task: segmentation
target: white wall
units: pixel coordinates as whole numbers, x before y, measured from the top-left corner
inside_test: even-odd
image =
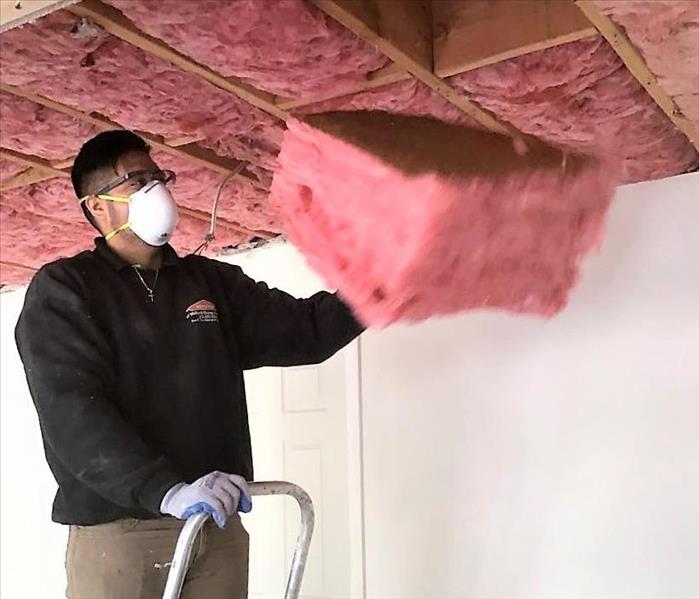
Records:
[[[601,255],[590,260],[569,308],[552,322],[482,313],[365,335],[362,341],[366,581],[369,599],[491,599],[589,597],[615,599],[686,599],[697,596],[699,476],[699,329],[699,174],[621,189],[612,209],[608,237]],[[65,528],[50,523],[50,506],[55,487],[44,461],[38,428],[12,335],[23,297],[21,293],[0,294],[1,513],[1,599],[57,598],[63,595]],[[320,282],[301,267],[302,259],[287,245],[228,258],[251,274],[303,296],[318,290]]]
[[[50,521],[51,505],[57,488],[45,461],[37,417],[27,387],[23,368],[14,343],[14,328],[24,300],[24,290],[0,294],[0,553],[2,560],[0,579],[0,598],[5,599],[53,599],[64,595],[65,588],[64,557],[67,538],[67,529]]]
[[[433,598],[688,598],[698,596],[699,409],[699,174],[623,188],[614,202],[603,252],[586,263],[583,279],[566,311],[550,322],[487,312],[367,334],[362,338],[367,584],[369,598]]]

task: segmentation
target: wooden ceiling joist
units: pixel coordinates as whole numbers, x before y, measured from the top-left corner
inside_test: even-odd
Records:
[[[33,272],[38,270],[38,268],[30,266],[15,262],[3,260],[0,260],[0,267],[4,266],[22,269],[26,270],[33,271]]]
[[[9,190],[24,187],[36,183],[55,178],[54,174],[38,168],[28,167],[20,172],[10,176],[0,181],[0,192],[9,191]]]
[[[36,168],[45,172],[53,177],[70,177],[70,173],[64,170],[55,168],[49,161],[39,157],[25,154],[12,150],[4,148],[0,148],[0,157],[24,166]]]
[[[167,61],[183,70],[202,77],[217,87],[242,99],[252,105],[284,121],[289,115],[276,104],[274,95],[254,88],[234,77],[226,77],[182,54],[162,41],[141,31],[120,11],[97,0],[85,0],[81,3],[70,6],[66,9],[78,16],[89,19],[107,32],[144,51]]]
[[[596,35],[597,31],[571,0],[468,0],[438,0],[432,4],[434,40],[434,73],[443,78],[529,53]]]
[[[691,121],[687,119],[671,97],[663,88],[647,65],[644,59],[622,30],[612,20],[606,16],[589,0],[575,0],[576,5],[614,49],[629,70],[668,117],[687,137],[694,147],[699,151],[699,134]]]
[[[186,143],[180,146],[170,146],[159,136],[141,132],[136,132],[152,147],[183,159],[193,162],[222,174],[228,174],[235,171],[241,161],[219,156],[215,153],[194,143]],[[40,95],[18,87],[0,83],[0,90],[28,100],[72,117],[80,121],[91,124],[103,130],[118,129],[123,129],[123,126],[101,115],[83,112]],[[236,175],[238,179],[252,183],[257,183],[257,178],[248,173],[243,172]]]
[[[494,131],[511,134],[511,129],[501,123],[492,115],[475,104],[469,101],[447,83],[433,73],[432,46],[432,18],[429,3],[423,0],[310,0],[313,4],[388,57],[399,67],[407,71],[427,85],[465,113],[485,127]]]

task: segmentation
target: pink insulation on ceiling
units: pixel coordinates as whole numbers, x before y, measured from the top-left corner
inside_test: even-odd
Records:
[[[479,127],[478,123],[423,83],[416,80],[407,80],[383,87],[316,103],[296,110],[297,114],[313,114],[336,111],[363,110],[379,110],[409,116],[431,116],[450,123]]]
[[[84,141],[97,134],[99,130],[90,125],[58,112],[16,96],[0,92],[0,145],[5,148],[53,161],[69,159],[76,155]]]
[[[3,192],[0,204],[0,262],[9,262],[31,267],[38,267],[61,257],[73,255],[83,250],[93,248],[93,240],[98,234],[86,221],[68,179],[55,179],[22,188]],[[173,236],[172,245],[181,254],[189,253],[201,244],[209,228],[209,223],[181,214],[178,227]],[[246,242],[250,237],[220,226],[216,233],[216,241],[205,251],[206,256],[218,253],[226,247]],[[29,281],[33,273],[29,269],[15,268],[6,271],[3,266],[0,281],[4,284],[23,284]],[[11,273],[12,277],[4,278],[5,273]]]
[[[283,214],[285,233],[304,253],[311,264],[348,301],[365,324],[381,327],[397,321],[416,321],[469,309],[490,308],[552,317],[567,304],[569,292],[577,280],[580,259],[600,244],[604,219],[617,179],[616,169],[611,163],[571,157],[542,161],[515,156],[511,144],[505,159],[511,168],[488,165],[489,175],[470,166],[468,175],[451,164],[460,162],[451,148],[430,158],[430,147],[444,146],[445,135],[429,142],[429,130],[420,125],[408,138],[401,134],[401,121],[392,123],[393,143],[413,160],[418,151],[427,162],[419,172],[399,166],[400,162],[380,159],[371,151],[298,121],[289,122],[270,196]],[[489,150],[469,134],[474,143],[471,153]],[[355,120],[350,135],[364,135]],[[458,135],[452,128],[447,135]]]
[[[657,178],[682,173],[698,162],[697,153],[683,133],[676,128],[629,72],[611,47],[602,38],[591,38],[526,55],[451,77],[450,82],[468,97],[523,131],[564,147],[582,149],[604,145],[624,156],[625,182]]]
[[[31,279],[36,270],[0,262],[0,287],[5,285],[12,286],[17,286],[26,285]]]
[[[37,267],[63,256],[71,256],[90,246],[94,235],[94,230],[81,218],[75,217],[69,221],[60,220],[54,216],[41,216],[28,209],[22,202],[21,191],[14,190],[3,194],[3,200],[0,204],[0,227],[2,231],[0,238],[0,262],[9,262],[31,267]],[[31,271],[24,272],[27,282],[31,277]]]
[[[385,57],[310,4],[301,0],[197,0],[141,0],[106,0],[119,9],[143,31],[166,42],[174,48],[225,76],[235,76],[257,88],[282,96],[297,97],[322,92],[337,93],[352,90],[368,73],[388,64]]]
[[[650,2],[646,0],[593,0],[596,5],[615,22],[623,28],[631,41],[641,53],[651,71],[655,74],[663,88],[674,99],[678,106],[699,131],[699,3],[695,0],[654,0]]]
[[[272,169],[282,134],[282,125],[278,120],[219,89],[199,77],[182,71],[162,60],[92,27],[78,27],[79,19],[64,12],[56,12],[32,24],[3,33],[0,37],[0,64],[3,82],[25,88],[86,112],[98,112],[126,127],[174,138],[189,135],[200,135],[204,138],[199,143],[223,155],[251,162],[251,170]]]
[[[236,179],[228,179],[220,196],[217,212],[219,217],[241,225],[251,230],[259,230],[271,232],[281,232],[281,226],[278,216],[271,208],[267,200],[267,191],[249,183]],[[198,167],[182,159],[160,152],[154,152],[153,157],[160,168],[172,170],[177,174],[176,182],[172,187],[173,196],[179,205],[209,213],[211,212],[217,189],[224,176],[203,167]]]

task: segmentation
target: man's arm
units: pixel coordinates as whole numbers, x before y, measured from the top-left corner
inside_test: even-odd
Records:
[[[154,455],[142,440],[122,417],[110,398],[115,383],[112,353],[88,306],[66,274],[52,266],[44,268],[36,275],[27,292],[24,307],[15,332],[17,345],[23,362],[30,391],[37,410],[44,440],[71,474],[106,499],[123,507],[145,509],[159,515],[161,500],[167,491],[182,480],[173,470],[164,457]]]
[[[320,363],[330,357],[354,339],[364,330],[364,326],[356,320],[348,306],[334,294],[323,292],[318,293],[307,299],[298,299],[278,289],[271,289],[264,283],[259,283],[246,276],[239,267],[222,263],[218,263],[232,302],[237,336],[244,369],[251,369],[263,366],[291,366]]]

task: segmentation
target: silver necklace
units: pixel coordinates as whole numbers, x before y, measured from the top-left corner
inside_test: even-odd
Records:
[[[138,267],[134,266],[133,268],[142,284],[148,292],[148,298],[151,303],[154,303],[155,291],[157,285],[159,273],[159,269],[156,269],[155,276],[152,288],[148,286],[140,272]]]

